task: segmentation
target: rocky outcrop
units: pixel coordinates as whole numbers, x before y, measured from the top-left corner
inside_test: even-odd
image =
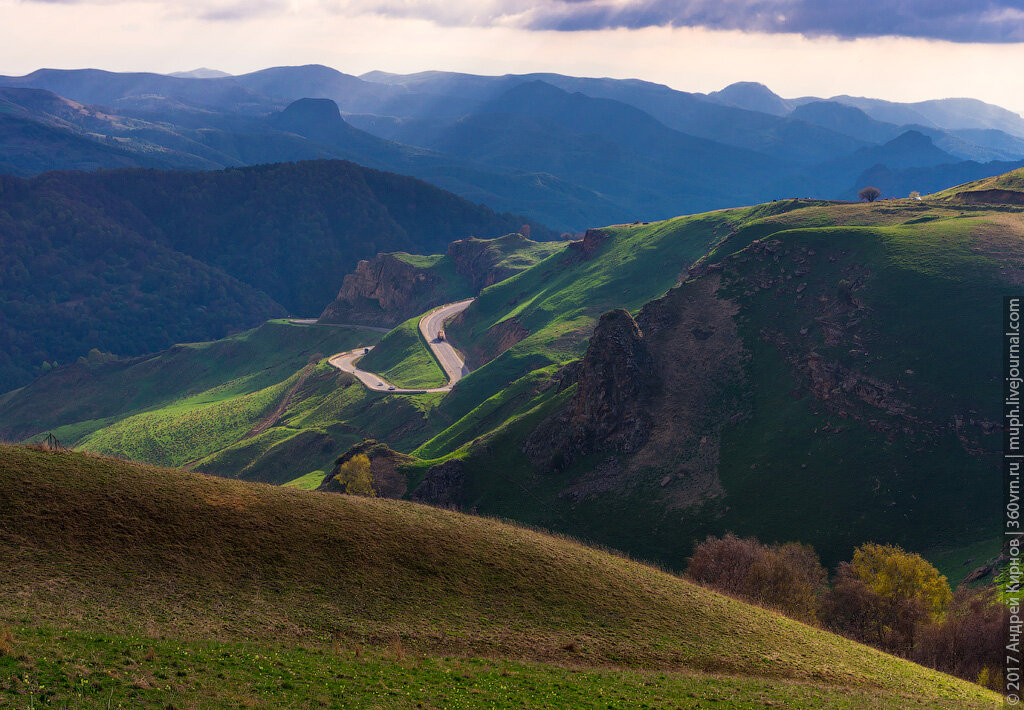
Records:
[[[436,270],[416,266],[392,254],[380,254],[372,259],[360,261],[354,272],[345,276],[337,298],[324,310],[319,319],[320,323],[353,323],[386,327],[391,327],[444,302],[449,285]]]
[[[533,259],[521,260],[507,258],[512,254],[529,252],[540,245],[520,234],[510,234],[493,240],[485,240],[473,238],[454,241],[449,245],[446,255],[453,265],[456,273],[466,281],[474,294],[489,286],[504,280],[532,265]]]
[[[626,452],[635,451],[645,442],[652,423],[644,405],[658,385],[652,358],[637,324],[626,310],[617,309],[604,314],[599,320],[577,375],[577,390],[567,409],[543,423],[526,442],[524,450],[537,466],[560,469],[580,455],[599,450]]]
[[[567,252],[571,258],[581,261],[586,261],[591,259],[596,253],[598,249],[608,238],[608,233],[600,229],[591,228],[586,231],[583,239],[571,242],[568,247]]]
[[[645,305],[634,321],[625,310],[612,311],[601,318],[584,358],[563,368],[555,378],[559,391],[576,384],[576,391],[562,410],[550,416],[527,438],[523,450],[540,471],[564,470],[584,455],[596,454],[560,494],[564,499],[583,500],[606,494],[620,495],[639,486],[671,508],[685,508],[722,494],[718,473],[720,439],[723,428],[745,416],[750,407],[743,397],[743,365],[746,355],[735,324],[736,304],[719,294],[720,276],[714,274],[688,283]]]
[[[464,463],[458,459],[452,459],[430,468],[423,480],[411,494],[411,498],[416,501],[446,508],[458,508],[461,500],[465,476]]]
[[[345,276],[337,297],[323,312],[319,319],[321,323],[347,323],[391,327],[439,305],[470,296],[531,266],[559,246],[535,242],[519,234],[510,234],[493,240],[469,238],[451,242],[444,256],[419,257],[397,254],[379,254],[372,259],[360,261],[354,272]]]

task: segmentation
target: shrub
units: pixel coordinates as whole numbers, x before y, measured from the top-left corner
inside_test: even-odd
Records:
[[[1009,610],[998,598],[995,588],[986,588],[977,590],[961,587],[955,593],[946,615],[941,620],[924,625],[918,631],[913,656],[914,660],[934,668],[989,687],[995,690],[1000,690],[1004,648],[1005,628],[1009,623]]]
[[[778,545],[765,545],[753,538],[742,539],[730,534],[721,538],[709,537],[696,547],[687,572],[690,578],[724,592],[776,610],[791,617],[814,623],[817,619],[820,600],[827,586],[827,575],[816,554],[810,546],[793,543]]]
[[[871,186],[867,186],[858,191],[858,197],[863,201],[872,202],[881,196],[881,192],[877,187]]]

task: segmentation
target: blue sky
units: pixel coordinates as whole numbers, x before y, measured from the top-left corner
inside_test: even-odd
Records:
[[[41,67],[96,67],[117,70],[171,71],[206,66],[237,73],[280,64],[323,63],[355,75],[373,69],[403,72],[438,69],[485,73],[552,71],[581,75],[643,78],[691,91],[711,91],[737,80],[762,81],[784,96],[853,94],[900,100],[970,96],[1022,111],[1024,103],[1019,67],[1024,66],[1024,0],[995,1],[901,0],[888,3],[817,0],[46,0],[0,0],[0,73],[19,74]]]

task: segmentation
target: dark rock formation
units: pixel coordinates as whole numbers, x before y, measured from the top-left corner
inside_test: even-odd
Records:
[[[581,261],[586,261],[592,258],[598,249],[608,239],[608,234],[602,230],[591,228],[586,231],[582,240],[570,242],[568,252],[571,257]]]
[[[972,203],[989,204],[1005,204],[1024,205],[1024,192],[1000,189],[989,189],[987,190],[964,191],[956,194],[956,199],[966,202]]]
[[[423,480],[411,494],[412,500],[447,508],[457,508],[460,504],[465,476],[464,466],[462,461],[458,459],[452,459],[430,468]]]
[[[433,269],[418,267],[391,254],[380,254],[372,259],[360,261],[354,272],[345,276],[337,298],[322,313],[319,320],[323,323],[353,323],[388,327],[396,325],[445,301],[446,284],[441,276]]]
[[[636,321],[622,308],[603,314],[597,325],[578,373],[576,393],[566,410],[545,421],[527,440],[524,450],[535,464],[541,467],[562,468],[577,456],[599,450],[630,452],[637,450],[646,440],[652,424],[644,405],[658,383],[653,361]]]
[[[410,258],[397,254],[379,254],[372,259],[359,262],[354,272],[346,275],[337,297],[320,315],[320,323],[350,323],[391,327],[436,306],[470,296],[531,266],[550,252],[551,247],[544,246],[519,234],[509,234],[493,240],[469,238],[451,242],[444,256]]]

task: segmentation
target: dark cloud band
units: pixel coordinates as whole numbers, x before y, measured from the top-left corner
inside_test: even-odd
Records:
[[[529,17],[528,26],[533,29],[568,31],[659,26],[696,26],[714,29],[785,33],[846,38],[889,36],[904,36],[954,41],[995,43],[1024,42],[1024,0],[953,2],[949,0],[894,0],[887,2],[858,2],[854,0],[649,0],[626,3],[603,2],[599,0],[554,0],[538,7]]]

